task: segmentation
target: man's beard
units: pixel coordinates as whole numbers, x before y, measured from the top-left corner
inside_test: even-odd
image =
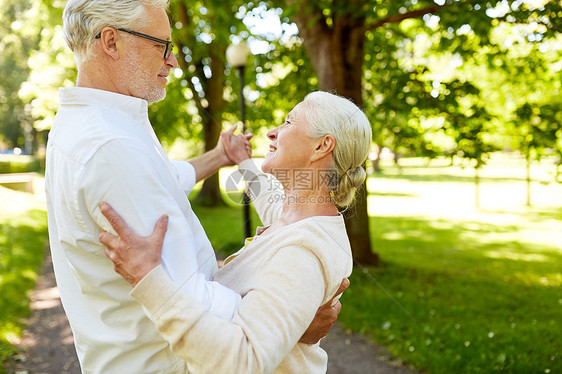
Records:
[[[126,64],[127,79],[129,79],[130,90],[134,96],[146,100],[150,106],[150,104],[163,100],[166,96],[166,92],[165,87],[159,87],[157,83],[149,76],[144,72],[139,69],[141,59],[137,52],[132,51]]]

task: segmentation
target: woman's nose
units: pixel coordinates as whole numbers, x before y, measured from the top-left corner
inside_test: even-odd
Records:
[[[278,129],[277,127],[273,129],[269,131],[268,130],[267,137],[271,140],[272,140],[276,139],[277,135],[277,131]]]

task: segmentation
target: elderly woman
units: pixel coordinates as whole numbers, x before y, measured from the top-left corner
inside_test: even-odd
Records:
[[[161,333],[170,343],[175,353],[186,360],[191,372],[228,373],[324,373],[327,368],[327,354],[318,346],[298,342],[312,320],[318,307],[329,301],[340,285],[341,279],[350,275],[352,268],[352,257],[343,217],[338,210],[352,203],[355,190],[364,180],[366,175],[362,165],[366,159],[371,141],[371,128],[365,114],[349,100],[326,92],[312,92],[289,113],[284,124],[268,132],[270,147],[260,173],[251,160],[240,160],[239,168],[247,182],[247,188],[264,226],[258,228],[255,237],[247,239],[245,247],[225,260],[225,265],[215,274],[214,279],[240,293],[244,299],[230,322],[216,317],[189,295],[178,291],[159,264],[161,247],[167,221],[165,217],[159,221],[153,235],[142,240],[129,231],[117,215],[106,204],[101,208],[121,237],[103,232],[99,240],[107,247],[106,254],[115,264],[115,269],[135,287],[130,294],[146,307]]]

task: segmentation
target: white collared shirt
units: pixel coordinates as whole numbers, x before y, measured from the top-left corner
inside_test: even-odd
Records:
[[[173,373],[186,371],[186,363],[176,357],[141,307],[129,294],[131,286],[114,271],[112,262],[106,257],[98,236],[102,230],[114,232],[96,204],[107,201],[137,234],[149,235],[160,215],[168,214],[170,219],[163,247],[161,264],[177,287],[198,300],[217,316],[230,321],[240,301],[240,295],[210,280],[218,267],[212,247],[186,196],[195,183],[195,171],[189,162],[170,161],[158,141],[149,122],[145,100],[100,90],[74,87],[60,89],[60,107],[49,135],[45,177],[50,243],[55,273],[63,305],[73,331],[78,355],[84,373]]]

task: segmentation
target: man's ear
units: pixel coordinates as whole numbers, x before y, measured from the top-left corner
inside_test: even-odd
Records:
[[[114,60],[118,60],[120,57],[118,45],[118,41],[120,40],[120,36],[118,32],[115,28],[109,27],[104,27],[100,33],[100,37],[101,47],[104,53],[108,56]]]
[[[332,135],[326,135],[319,139],[313,154],[312,157],[312,161],[316,161],[321,159],[331,154],[334,149],[336,145],[336,138]]]

